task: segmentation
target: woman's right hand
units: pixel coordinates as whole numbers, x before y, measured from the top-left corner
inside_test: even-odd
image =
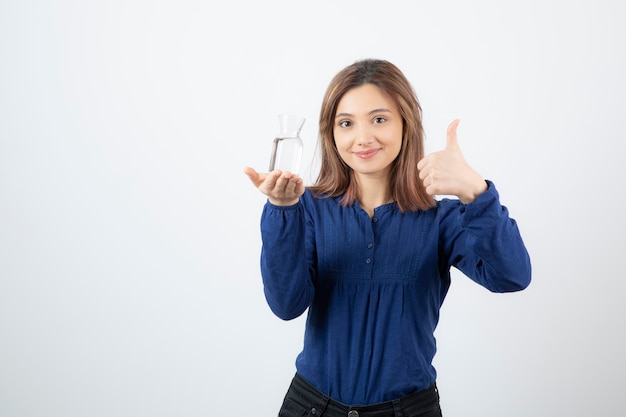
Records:
[[[259,173],[251,167],[246,167],[243,172],[249,177],[251,181],[263,194],[267,195],[269,202],[275,205],[282,206],[289,206],[297,203],[304,192],[304,184],[302,178],[289,172],[283,172],[279,170],[275,170],[269,173]]]

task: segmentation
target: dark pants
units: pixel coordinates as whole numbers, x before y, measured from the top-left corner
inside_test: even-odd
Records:
[[[280,417],[442,417],[438,391],[435,383],[427,389],[392,401],[366,406],[349,406],[333,400],[329,398],[312,386],[297,373],[290,386],[278,415]]]

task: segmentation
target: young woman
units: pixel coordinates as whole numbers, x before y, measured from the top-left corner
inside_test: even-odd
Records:
[[[296,372],[278,416],[378,416],[441,416],[435,371],[432,362],[436,349],[434,333],[442,304],[450,284],[450,266],[454,266],[476,282],[494,292],[520,291],[530,284],[531,269],[529,256],[514,220],[510,218],[492,182],[484,179],[466,163],[456,139],[457,119],[448,128],[445,150],[424,156],[421,108],[412,87],[400,69],[386,60],[360,60],[338,72],[327,88],[320,114],[319,131],[322,162],[318,179],[313,186],[305,187],[301,178],[289,172],[258,173],[250,167],[244,170],[254,185],[268,197],[261,219],[262,248],[261,269],[266,299],[274,314],[287,321],[308,311],[303,349],[296,359]],[[436,200],[434,195],[453,195],[459,198]]]

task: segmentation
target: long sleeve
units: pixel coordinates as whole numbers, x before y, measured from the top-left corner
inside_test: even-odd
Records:
[[[267,302],[274,314],[284,320],[290,320],[299,316],[308,308],[312,301],[315,292],[313,284],[313,270],[309,266],[311,257],[307,255],[305,211],[301,203],[285,207],[272,205],[268,201],[264,208],[261,219],[261,234],[262,238],[261,267],[265,295]]]
[[[475,201],[465,205],[456,200],[443,200],[427,211],[401,212],[394,202],[375,208],[372,218],[356,203],[350,206],[341,206],[340,197],[316,197],[307,189],[296,205],[283,208],[266,203],[261,219],[262,242],[261,269],[266,299],[272,311],[286,321],[307,312],[303,349],[296,360],[296,369],[304,378],[330,398],[348,404],[373,404],[404,396],[429,387],[436,379],[436,371],[432,363],[436,350],[435,330],[439,319],[439,313],[450,284],[450,267],[454,266],[479,283],[494,292],[518,291],[528,285],[530,278],[530,261],[516,224],[502,205],[493,184],[489,183],[488,190]]]
[[[530,258],[515,221],[509,217],[508,209],[500,204],[499,195],[493,183],[488,181],[488,190],[479,196],[476,201],[465,205],[447,201],[442,203],[442,215],[446,217],[441,222],[441,242],[449,266],[454,266],[476,282],[493,292],[511,292],[523,290],[531,283],[531,267]]]

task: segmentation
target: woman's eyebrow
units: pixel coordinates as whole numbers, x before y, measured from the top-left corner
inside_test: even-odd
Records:
[[[377,113],[381,113],[385,112],[387,113],[391,113],[391,110],[384,108],[380,108],[378,109],[374,109],[368,112],[368,116],[369,115]],[[336,118],[345,117],[349,117],[353,116],[352,114],[343,112],[345,113],[340,113],[335,116],[335,120]]]
[[[391,110],[386,108],[378,108],[380,109],[375,109],[370,111],[368,114],[371,114],[369,115],[376,113],[383,113],[388,112],[386,113],[391,113]]]

